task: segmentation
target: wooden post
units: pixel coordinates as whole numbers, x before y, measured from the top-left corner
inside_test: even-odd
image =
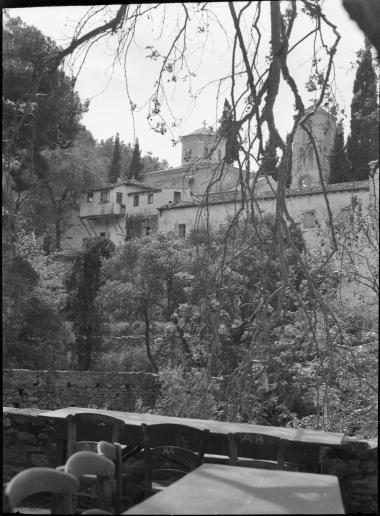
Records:
[[[237,446],[236,438],[235,438],[234,434],[228,434],[229,452],[229,464],[232,465],[237,465],[238,461]]]

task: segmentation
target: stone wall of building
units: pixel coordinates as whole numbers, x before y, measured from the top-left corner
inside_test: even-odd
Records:
[[[33,407],[46,410],[53,410],[59,408],[71,406],[116,410],[133,411],[136,405],[136,400],[141,399],[145,407],[152,406],[158,393],[158,381],[156,375],[142,372],[107,372],[85,371],[46,371],[15,369],[5,369],[3,373],[3,405],[19,408],[28,408]]]
[[[377,443],[346,438],[348,440],[343,445],[327,448],[322,464],[322,473],[336,475],[339,479],[340,487],[345,510],[348,514],[358,513],[363,514],[378,513],[377,464]],[[3,407],[3,482],[7,481],[20,471],[29,467],[42,466],[54,467],[55,446],[53,440],[53,423],[37,416],[44,410],[33,408],[26,408],[22,409]],[[303,454],[313,453],[313,444],[303,444]],[[294,455],[297,455],[297,443],[290,442],[289,453],[293,456],[292,447],[294,447]]]
[[[232,219],[241,208],[238,194],[234,192],[227,192],[211,198],[208,206],[201,207],[199,203],[182,203],[160,210],[159,227],[159,232],[163,233],[176,232],[177,224],[185,224],[187,233],[196,226],[201,227],[207,224],[214,229],[219,229],[220,225],[225,225],[227,221]],[[286,201],[287,208],[302,232],[307,246],[310,250],[319,248],[321,239],[319,226],[324,227],[329,218],[325,199],[321,187],[316,186],[287,190]],[[333,216],[338,216],[343,208],[351,205],[353,195],[366,206],[369,201],[369,193],[368,180],[359,182],[327,185],[328,197]],[[265,184],[261,187],[261,191],[257,197],[257,204],[263,215],[273,215],[276,211],[276,196],[271,192],[265,192]],[[314,227],[310,228],[305,227],[304,214],[314,210],[314,220],[319,224]]]
[[[128,240],[135,237],[144,237],[144,236],[157,233],[158,229],[158,215],[127,215],[124,224],[125,224],[126,238]]]

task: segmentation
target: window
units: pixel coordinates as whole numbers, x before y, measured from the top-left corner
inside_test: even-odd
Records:
[[[185,150],[184,155],[184,161],[190,161],[192,156],[192,149],[189,147],[188,146]]]
[[[117,192],[116,195],[116,203],[121,204],[122,204],[123,199],[123,195],[122,192]]]
[[[148,196],[148,204],[153,204],[153,193],[149,193]]]
[[[100,195],[100,201],[101,203],[105,203],[109,202],[109,190],[101,190]]]
[[[208,158],[209,151],[207,146],[205,146],[204,149],[204,158],[208,159],[206,158]]]
[[[186,234],[186,225],[184,224],[179,224],[178,227],[178,236],[182,238],[185,238]]]
[[[174,202],[180,202],[181,200],[181,192],[174,192]]]
[[[146,235],[150,235],[151,233],[151,229],[148,225],[145,229],[145,233]]]
[[[304,228],[311,228],[315,227],[316,223],[315,216],[315,210],[311,210],[304,212]]]
[[[139,206],[139,197],[138,195],[134,195],[133,198],[133,206],[135,207]]]
[[[91,191],[92,192],[88,192],[87,195],[87,202],[93,202],[93,192]]]
[[[100,232],[99,235],[101,237],[106,237],[106,233],[104,232]]]

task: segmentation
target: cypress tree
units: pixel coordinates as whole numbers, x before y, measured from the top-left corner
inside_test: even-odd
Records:
[[[346,153],[345,149],[344,140],[344,131],[341,123],[337,124],[337,129],[334,140],[334,144],[329,158],[330,162],[330,179],[329,181],[331,184],[336,183],[340,183],[350,181],[352,180],[350,166]]]
[[[266,143],[264,150],[264,154],[260,171],[260,175],[265,175],[272,176],[277,182],[277,173],[278,157],[276,152],[276,148],[271,137],[270,136]]]
[[[127,178],[130,179],[135,178],[133,179],[139,180],[140,178],[140,172],[141,172],[143,168],[143,164],[141,160],[141,153],[140,151],[138,139],[136,137],[136,142],[133,151],[127,175]]]
[[[108,175],[108,180],[112,183],[116,183],[117,179],[121,177],[121,153],[120,148],[119,133],[116,133],[113,152],[113,155]]]
[[[65,283],[68,294],[64,310],[69,321],[73,322],[73,330],[76,338],[74,349],[76,356],[78,370],[90,370],[91,363],[95,351],[98,351],[101,344],[100,315],[96,303],[96,298],[103,281],[101,273],[102,258],[109,258],[114,251],[115,247],[111,241],[101,236],[84,240],[83,248],[77,254],[70,272],[66,278]]]
[[[222,137],[226,138],[225,155],[225,160],[226,164],[231,164],[235,161],[237,161],[239,156],[238,125],[234,122],[232,109],[227,99],[225,99],[222,117],[219,122],[220,122],[220,126],[218,130],[218,135]]]
[[[272,176],[274,180],[278,182],[279,178],[279,172],[284,173],[283,171],[285,170],[286,178],[286,188],[290,187],[292,179],[292,144],[290,141],[290,134],[286,134],[286,150],[282,154],[279,165],[276,168],[276,173]],[[286,158],[288,155],[288,160],[286,163]]]
[[[376,81],[376,75],[372,63],[371,47],[368,39],[366,37],[365,44],[365,49],[359,52],[358,68],[356,74],[353,90],[353,98],[351,104],[351,131],[348,150],[348,156],[351,163],[353,180],[364,180],[369,178],[369,162],[378,159],[378,154],[379,150],[378,143],[379,136],[378,119],[378,107]]]

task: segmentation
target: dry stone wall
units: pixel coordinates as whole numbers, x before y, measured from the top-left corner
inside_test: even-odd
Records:
[[[377,472],[378,454],[378,448],[377,443],[345,438],[348,440],[340,447],[327,450],[323,465],[323,473],[336,475],[338,477],[341,491],[346,513],[351,514],[365,514],[370,513],[378,514],[378,476]]]
[[[7,482],[18,472],[31,467],[41,466],[54,467],[55,447],[53,440],[54,423],[36,417],[45,410],[34,408],[24,409],[20,409],[9,407],[3,407],[3,482]]]
[[[46,410],[51,410],[71,406],[116,410],[132,411],[136,410],[136,402],[146,407],[152,407],[159,391],[157,375],[141,372],[106,372],[84,371],[53,371],[39,370],[9,369],[3,371],[3,405],[8,407],[23,408],[33,407]]]

